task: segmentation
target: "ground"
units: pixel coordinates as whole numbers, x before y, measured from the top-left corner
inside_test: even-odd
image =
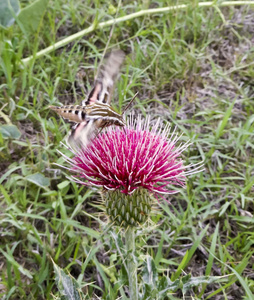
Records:
[[[217,281],[192,287],[184,295],[181,287],[175,290],[164,299],[251,299],[254,291],[253,255],[254,137],[254,75],[254,10],[249,6],[214,8],[197,8],[194,3],[187,9],[139,17],[102,29],[97,28],[87,35],[22,66],[21,60],[54,43],[91,25],[96,19],[98,23],[114,18],[117,7],[115,2],[70,1],[63,0],[50,3],[37,33],[26,35],[17,23],[0,33],[0,115],[2,136],[0,140],[0,182],[1,186],[0,241],[0,294],[3,299],[50,299],[59,297],[51,260],[83,284],[83,293],[90,299],[114,299],[108,291],[110,285],[114,286],[120,273],[119,255],[116,242],[110,232],[103,232],[106,220],[98,203],[100,196],[97,190],[80,186],[68,179],[69,172],[54,164],[64,164],[63,159],[56,149],[68,153],[61,145],[71,125],[48,109],[49,105],[80,103],[91,87],[109,37],[108,51],[119,47],[128,55],[117,83],[112,104],[116,110],[122,111],[135,93],[139,92],[136,102],[132,106],[129,113],[148,115],[154,120],[159,117],[177,127],[178,132],[183,134],[179,143],[189,140],[193,143],[182,155],[185,165],[204,161],[204,171],[188,178],[186,189],[181,189],[178,194],[160,200],[148,226],[137,236],[137,253],[140,258],[140,270],[145,261],[144,256],[148,255],[155,260],[159,278],[167,274],[172,280],[180,279],[189,274],[194,277],[203,276],[219,276]],[[138,1],[134,3],[121,3],[118,16],[124,16],[146,8],[165,7],[164,1]],[[2,130],[10,130],[2,125],[15,125],[14,131],[8,139]],[[118,297],[124,297],[128,290],[119,288]],[[28,1],[22,1],[20,6],[25,7]],[[166,5],[174,5],[174,1],[168,1]]]

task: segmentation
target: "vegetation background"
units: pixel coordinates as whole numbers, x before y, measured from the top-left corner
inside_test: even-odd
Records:
[[[138,17],[115,25],[108,49],[120,48],[128,54],[121,76],[117,83],[113,105],[120,112],[138,90],[139,94],[132,111],[168,121],[183,134],[181,141],[191,140],[193,144],[183,155],[187,164],[204,160],[205,171],[190,178],[186,189],[168,198],[170,204],[160,201],[161,208],[153,215],[151,228],[144,228],[137,240],[140,268],[145,262],[147,257],[153,258],[159,277],[166,274],[173,280],[182,280],[187,273],[192,277],[209,276],[218,276],[219,280],[213,283],[193,285],[186,291],[178,287],[162,299],[254,299],[254,272],[253,267],[254,221],[253,217],[254,177],[254,11],[250,6],[198,8],[197,1],[188,1],[188,9]],[[111,27],[99,28],[68,45],[23,65],[21,59],[27,57],[48,46],[97,22],[114,19],[118,4],[114,1],[51,0],[38,29],[33,35],[25,32],[17,21],[10,29],[0,29],[0,191],[0,296],[4,299],[60,299],[53,267],[53,262],[77,279],[88,299],[115,299],[120,296],[124,299],[125,289],[121,290],[118,280],[121,262],[117,248],[117,239],[109,232],[103,232],[105,217],[99,214],[100,208],[97,204],[99,196],[96,190],[79,186],[67,179],[68,171],[58,168],[54,163],[64,164],[56,150],[66,151],[60,146],[70,126],[48,109],[49,105],[80,103],[93,84],[94,77],[110,34]],[[185,1],[138,1],[122,1],[119,8],[118,18],[144,9],[180,4]],[[21,0],[21,8],[34,1]]]

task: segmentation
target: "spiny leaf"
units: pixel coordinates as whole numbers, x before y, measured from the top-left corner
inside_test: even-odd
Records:
[[[156,286],[156,283],[158,279],[158,275],[154,261],[152,257],[151,256],[147,256],[146,263],[143,270],[143,275],[142,277],[144,282],[150,285]]]
[[[183,294],[184,294],[189,290],[194,287],[206,283],[204,284],[209,284],[215,282],[220,282],[224,280],[225,280],[225,278],[218,276],[205,276],[195,277],[191,277],[187,275],[188,276],[184,276],[181,280],[182,284],[183,284],[182,289]]]
[[[58,289],[61,294],[63,297],[63,299],[70,300],[82,300],[82,292],[78,290],[78,284],[76,280],[70,276],[65,274],[65,272],[53,262],[54,269],[55,273],[55,279],[57,283]]]

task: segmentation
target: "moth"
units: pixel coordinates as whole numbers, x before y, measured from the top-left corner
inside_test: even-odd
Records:
[[[96,133],[97,132],[108,126],[114,125],[122,127],[126,126],[122,114],[117,113],[110,105],[115,81],[120,70],[120,68],[125,58],[124,52],[120,50],[114,50],[108,54],[99,70],[92,89],[85,100],[83,100],[81,105],[68,105],[59,107],[57,106],[50,106],[49,108],[53,110],[66,119],[76,124],[71,131],[67,141],[74,148],[81,145],[86,146]],[[128,108],[130,104],[134,99],[136,95],[127,107]]]

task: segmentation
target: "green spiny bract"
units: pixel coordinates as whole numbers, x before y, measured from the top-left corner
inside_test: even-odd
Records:
[[[145,189],[141,188],[134,191],[131,195],[127,195],[119,191],[119,190],[103,192],[103,197],[105,201],[106,212],[110,220],[114,225],[119,226],[126,228],[129,226],[138,226],[144,224],[148,219],[151,212],[152,206],[154,202],[154,197]]]

